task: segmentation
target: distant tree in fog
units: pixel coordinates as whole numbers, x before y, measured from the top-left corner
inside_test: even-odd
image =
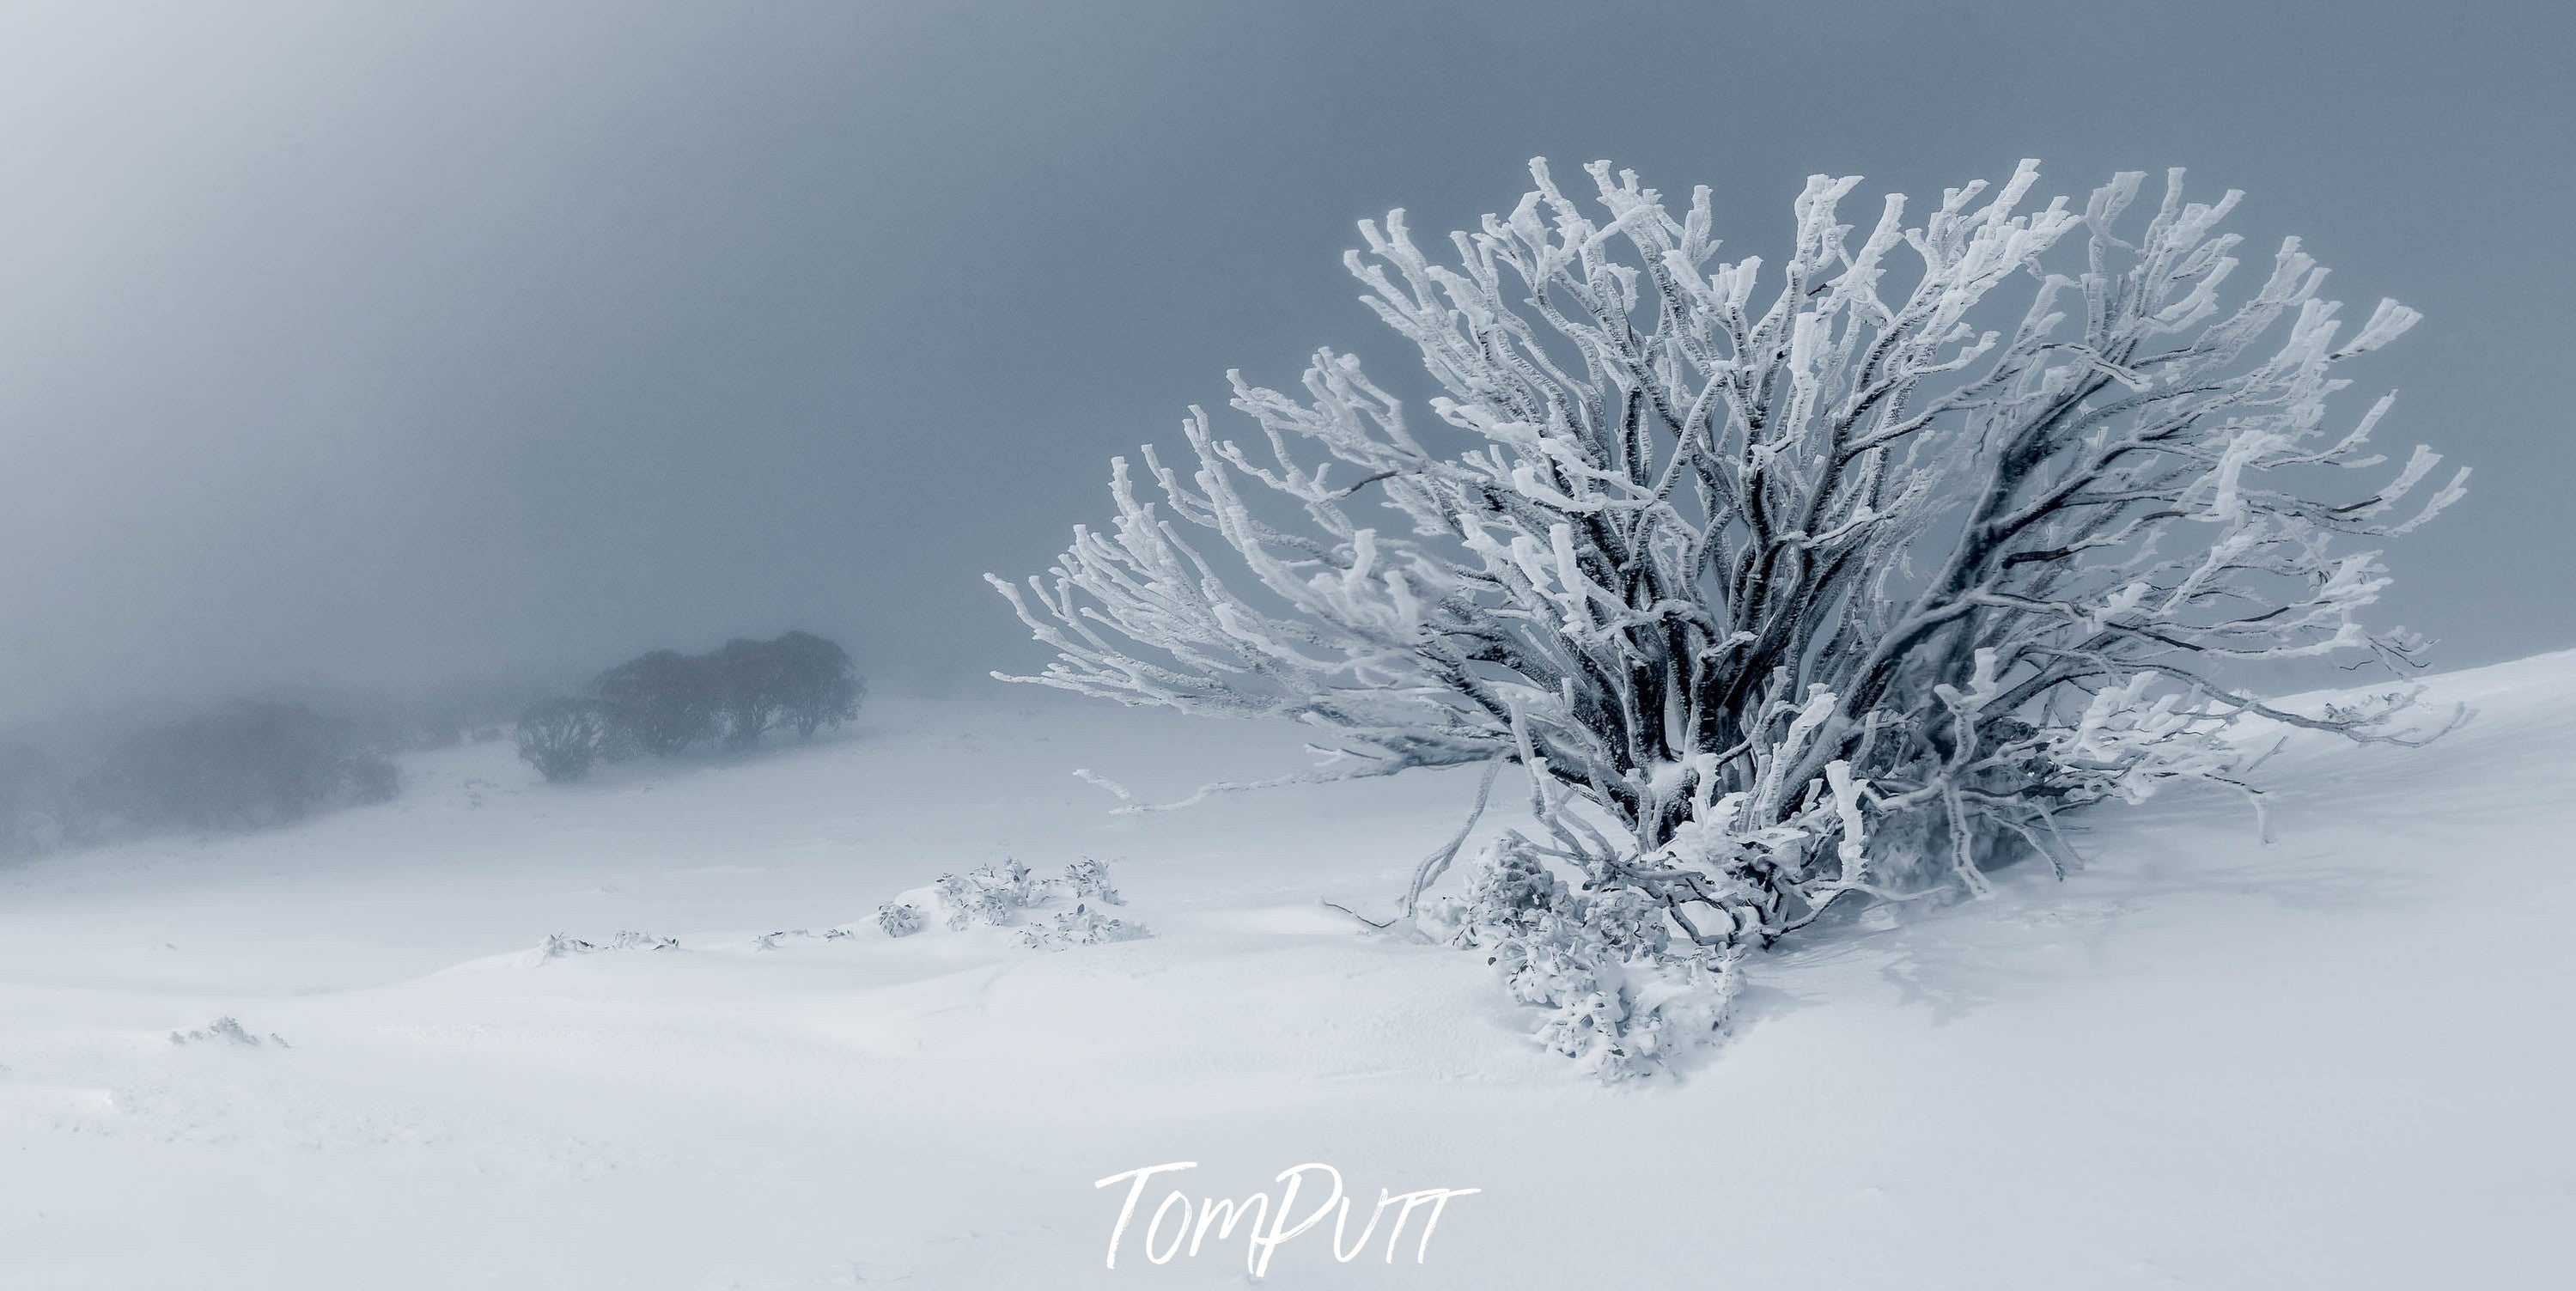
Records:
[[[575,781],[588,773],[602,755],[607,733],[598,705],[586,699],[557,697],[540,701],[521,715],[515,728],[519,754],[551,782]]]
[[[718,737],[735,749],[753,748],[767,731],[791,727],[806,737],[855,716],[865,685],[841,646],[811,633],[792,631],[770,641],[734,638],[715,651],[695,656],[656,649],[601,673],[582,700],[550,700],[529,709],[519,722],[520,752],[551,780],[578,778],[598,758],[615,759],[646,753],[667,758],[701,738]]]
[[[718,721],[725,744],[738,750],[755,746],[764,732],[781,723],[786,687],[780,644],[735,637],[708,658],[717,690]]]
[[[593,683],[592,692],[607,725],[612,755],[640,752],[666,758],[713,731],[720,692],[711,656],[685,656],[670,650],[655,650],[607,670]]]
[[[369,750],[356,753],[344,759],[341,766],[339,790],[351,805],[367,805],[391,801],[400,795],[401,780],[399,770],[391,760],[375,751]]]
[[[258,828],[293,822],[332,804],[382,801],[395,795],[399,780],[392,765],[357,739],[352,722],[322,716],[302,704],[268,701],[239,702],[183,720],[144,727],[121,739],[79,789],[84,808],[129,827]]]
[[[21,743],[0,744],[0,856],[23,855],[43,847],[50,827],[60,829],[60,788],[54,761],[36,747]]]
[[[785,722],[806,737],[854,718],[865,695],[865,683],[842,647],[827,639],[801,631],[790,631],[770,643]]]

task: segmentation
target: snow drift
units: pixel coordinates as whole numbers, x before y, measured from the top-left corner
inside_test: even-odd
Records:
[[[1102,1267],[1120,1197],[1094,1180],[1158,1162],[1198,1161],[1180,1188],[1242,1198],[1304,1161],[1336,1166],[1355,1194],[1456,1187],[1427,1258],[1334,1260],[1321,1230],[1280,1246],[1262,1285],[1576,1287],[1621,1280],[1743,1287],[2537,1286],[2570,1261],[2569,922],[2576,653],[2434,678],[2429,700],[2474,706],[2474,722],[2425,750],[2358,748],[2299,732],[2273,763],[2268,847],[2238,797],[2200,790],[2094,818],[2083,871],[2007,870],[1989,900],[1874,915],[1788,943],[1751,985],[1729,1047],[1674,1079],[1606,1092],[1530,1042],[1530,1017],[1472,956],[1368,935],[1313,894],[1383,894],[1454,827],[1475,775],[1293,789],[1124,819],[1065,772],[1112,751],[1149,791],[1296,766],[1295,740],[1163,715],[985,703],[884,703],[843,738],[746,764],[709,756],[554,788],[496,743],[414,758],[407,798],[264,836],[153,842],[54,857],[0,873],[0,1257],[10,1287],[1242,1286],[1243,1245]],[[874,912],[939,875],[1015,859],[1041,870],[1102,858],[1148,938],[1035,952],[995,928],[883,937]],[[535,957],[550,932],[606,947],[636,929],[677,946]],[[170,1042],[220,1019],[270,1043]]]

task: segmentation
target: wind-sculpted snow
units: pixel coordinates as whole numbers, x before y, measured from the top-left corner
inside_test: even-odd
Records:
[[[1330,1222],[1273,1250],[1266,1286],[1568,1288],[1620,1280],[1747,1289],[2542,1286],[2567,1266],[2564,1082],[2576,988],[2563,933],[2576,910],[2560,859],[2576,829],[2576,771],[2560,751],[2576,712],[2576,655],[2431,679],[2428,701],[2473,707],[2470,723],[2426,749],[2358,748],[2297,730],[2269,765],[2270,846],[2235,793],[2177,793],[2096,816],[2063,883],[2038,863],[1997,872],[1989,901],[1889,908],[1810,932],[1743,988],[1728,1048],[1669,1079],[1603,1090],[1530,1040],[1531,1018],[1475,956],[1372,931],[1313,899],[1383,893],[1454,832],[1476,771],[1212,800],[1185,812],[1113,817],[1064,768],[1115,759],[1141,793],[1284,774],[1300,761],[1296,733],[1121,710],[886,702],[854,735],[749,764],[621,767],[574,789],[542,785],[499,744],[413,758],[411,797],[265,836],[129,845],[0,871],[0,1273],[8,1287],[429,1291],[481,1285],[993,1288],[1241,1285],[1244,1234],[1162,1267],[1139,1246],[1165,1188],[1243,1202],[1300,1162],[1331,1165],[1363,1211],[1379,1191],[1460,1190],[1417,1266],[1418,1212],[1396,1257],[1335,1261]],[[931,879],[1019,858],[1041,876],[1098,857],[1151,938],[1032,954],[1005,928],[883,936],[873,912]],[[524,958],[549,929],[598,943],[620,927],[675,937],[677,949]],[[1177,1160],[1139,1205],[1114,1271],[1102,1266],[1125,1193],[1094,1181]],[[293,1047],[167,1040],[224,1016]]]

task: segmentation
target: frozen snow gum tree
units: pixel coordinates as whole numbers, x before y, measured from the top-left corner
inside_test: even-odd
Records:
[[[1048,575],[999,587],[1057,660],[1032,681],[1119,701],[1222,716],[1294,718],[1317,731],[1321,780],[1468,764],[1519,769],[1533,819],[1479,852],[1460,895],[1432,894],[1458,843],[1424,861],[1403,901],[1406,918],[1496,959],[1522,999],[1547,1011],[1542,1038],[1612,1074],[1646,1069],[1718,1019],[1740,957],[1850,903],[1987,889],[1986,870],[2017,855],[2065,864],[2064,813],[2180,780],[2245,783],[2235,726],[2250,716],[2370,740],[2397,740],[2410,691],[2317,712],[2285,712],[2236,684],[2242,661],[2337,655],[2402,665],[2418,643],[2360,622],[2388,578],[2366,540],[2406,532],[2460,496],[2464,471],[2427,487],[2439,458],[2422,447],[2360,487],[2334,487],[2333,470],[2382,466],[2367,444],[2391,399],[2340,410],[2341,364],[2397,339],[2419,316],[2387,300],[2352,327],[2295,238],[2250,272],[2221,224],[2240,195],[2194,203],[2171,171],[2150,214],[2134,211],[2143,175],[2120,174],[2079,202],[2034,200],[2035,162],[2004,183],[1955,188],[1916,222],[1898,195],[1852,224],[1839,209],[1858,179],[1813,177],[1794,203],[1794,240],[1780,259],[1720,260],[1706,187],[1678,211],[1631,174],[1595,163],[1582,201],[1533,162],[1534,191],[1432,257],[1393,211],[1346,260],[1370,308],[1418,353],[1432,388],[1427,421],[1341,353],[1319,352],[1295,394],[1235,381],[1233,404],[1256,433],[1232,440],[1193,408],[1187,462],[1112,463],[1113,526],[1083,529]]]

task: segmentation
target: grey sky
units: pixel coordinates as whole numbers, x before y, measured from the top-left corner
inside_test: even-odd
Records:
[[[1226,367],[1285,383],[1318,344],[1353,348],[1400,369],[1338,269],[1355,220],[1400,203],[1435,231],[1516,199],[1525,157],[1616,158],[1670,193],[1713,183],[1732,248],[1771,247],[1804,174],[1848,171],[1917,197],[2042,156],[2052,191],[2083,191],[2113,169],[2188,164],[2205,187],[2252,190],[2238,226],[2261,242],[2301,232],[2351,301],[2398,295],[2430,319],[2369,372],[2406,392],[2386,437],[2480,467],[2471,502],[2397,549],[2392,617],[2442,637],[2441,662],[2466,665],[2573,644],[2565,323],[2575,262],[2570,13],[2564,5],[1819,3],[798,4],[140,5],[90,2],[0,8],[0,722],[131,695],[180,696],[291,682],[397,684],[607,662],[632,649],[804,626],[843,637],[883,681],[931,685],[1033,661],[1022,631],[976,575],[1042,568],[1072,522],[1100,518],[1107,456],[1173,433],[1184,404],[1222,404]]]

